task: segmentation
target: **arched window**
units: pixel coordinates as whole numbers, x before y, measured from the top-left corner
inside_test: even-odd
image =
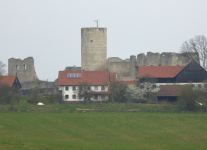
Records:
[[[26,65],[24,65],[24,70],[26,70]]]
[[[16,70],[19,70],[19,66],[17,64],[16,66]]]

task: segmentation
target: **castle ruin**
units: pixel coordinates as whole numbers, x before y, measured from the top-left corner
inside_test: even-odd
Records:
[[[36,74],[34,65],[34,61],[33,57],[28,57],[23,60],[19,59],[11,58],[8,60],[8,75],[17,75],[18,78],[20,82],[21,83],[29,81],[35,81],[39,80]]]
[[[136,80],[136,77],[138,77],[138,67],[141,66],[186,66],[189,62],[190,64],[191,59],[189,59],[188,55],[183,53],[166,52],[160,53],[147,52],[147,56],[143,53],[137,55],[137,58],[135,55],[131,55],[130,58],[131,59],[127,59],[123,60],[117,57],[114,57],[108,58],[107,63],[107,69],[111,72],[116,72],[117,74],[117,79],[122,80]],[[192,52],[191,57],[199,63],[199,54],[197,53],[193,53]]]

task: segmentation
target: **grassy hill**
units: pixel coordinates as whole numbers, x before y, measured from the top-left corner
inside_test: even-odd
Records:
[[[0,149],[36,149],[46,150],[67,149],[77,150],[80,149],[88,150],[107,149],[121,150],[130,149],[144,149],[163,150],[167,149],[171,150],[182,149],[206,149],[207,145],[207,114],[170,114],[148,113],[34,113],[12,112],[10,113],[0,113]]]

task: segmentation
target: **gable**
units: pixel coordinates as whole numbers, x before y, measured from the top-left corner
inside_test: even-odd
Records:
[[[11,88],[15,80],[16,76],[2,76],[2,80],[1,78],[0,81],[2,84],[8,84]]]
[[[183,81],[183,83],[188,82],[202,82],[206,79],[207,75],[207,74],[206,70],[202,67],[195,61],[194,60],[190,62],[176,77],[176,82],[182,83]]]

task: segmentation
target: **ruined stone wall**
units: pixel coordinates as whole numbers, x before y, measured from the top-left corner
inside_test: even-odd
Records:
[[[126,76],[130,76],[130,61],[129,59],[123,60],[117,57],[112,57],[108,59],[107,64],[107,69],[111,72],[116,72],[117,74],[118,79],[121,75],[123,77]]]
[[[23,60],[19,59],[11,58],[8,60],[8,75],[16,75],[17,73],[17,76],[20,82],[21,83],[29,81],[35,81],[39,80],[36,74],[34,65],[34,61],[33,57],[28,57]]]
[[[106,70],[107,68],[107,29],[105,28],[81,28],[81,66],[82,70]]]
[[[80,71],[81,69],[81,67],[71,66],[73,67],[67,67],[66,66],[65,71]]]
[[[146,56],[144,53],[142,53],[137,55],[137,59],[135,55],[130,56],[130,59],[123,60],[117,57],[108,58],[107,63],[107,69],[111,72],[116,72],[117,74],[117,78],[120,80],[136,80],[136,78],[138,75],[138,66],[185,66],[189,63],[190,63],[192,59],[189,59],[188,55],[184,54],[170,52],[156,53],[148,52]],[[199,63],[199,57],[198,53],[191,53],[191,57]]]

